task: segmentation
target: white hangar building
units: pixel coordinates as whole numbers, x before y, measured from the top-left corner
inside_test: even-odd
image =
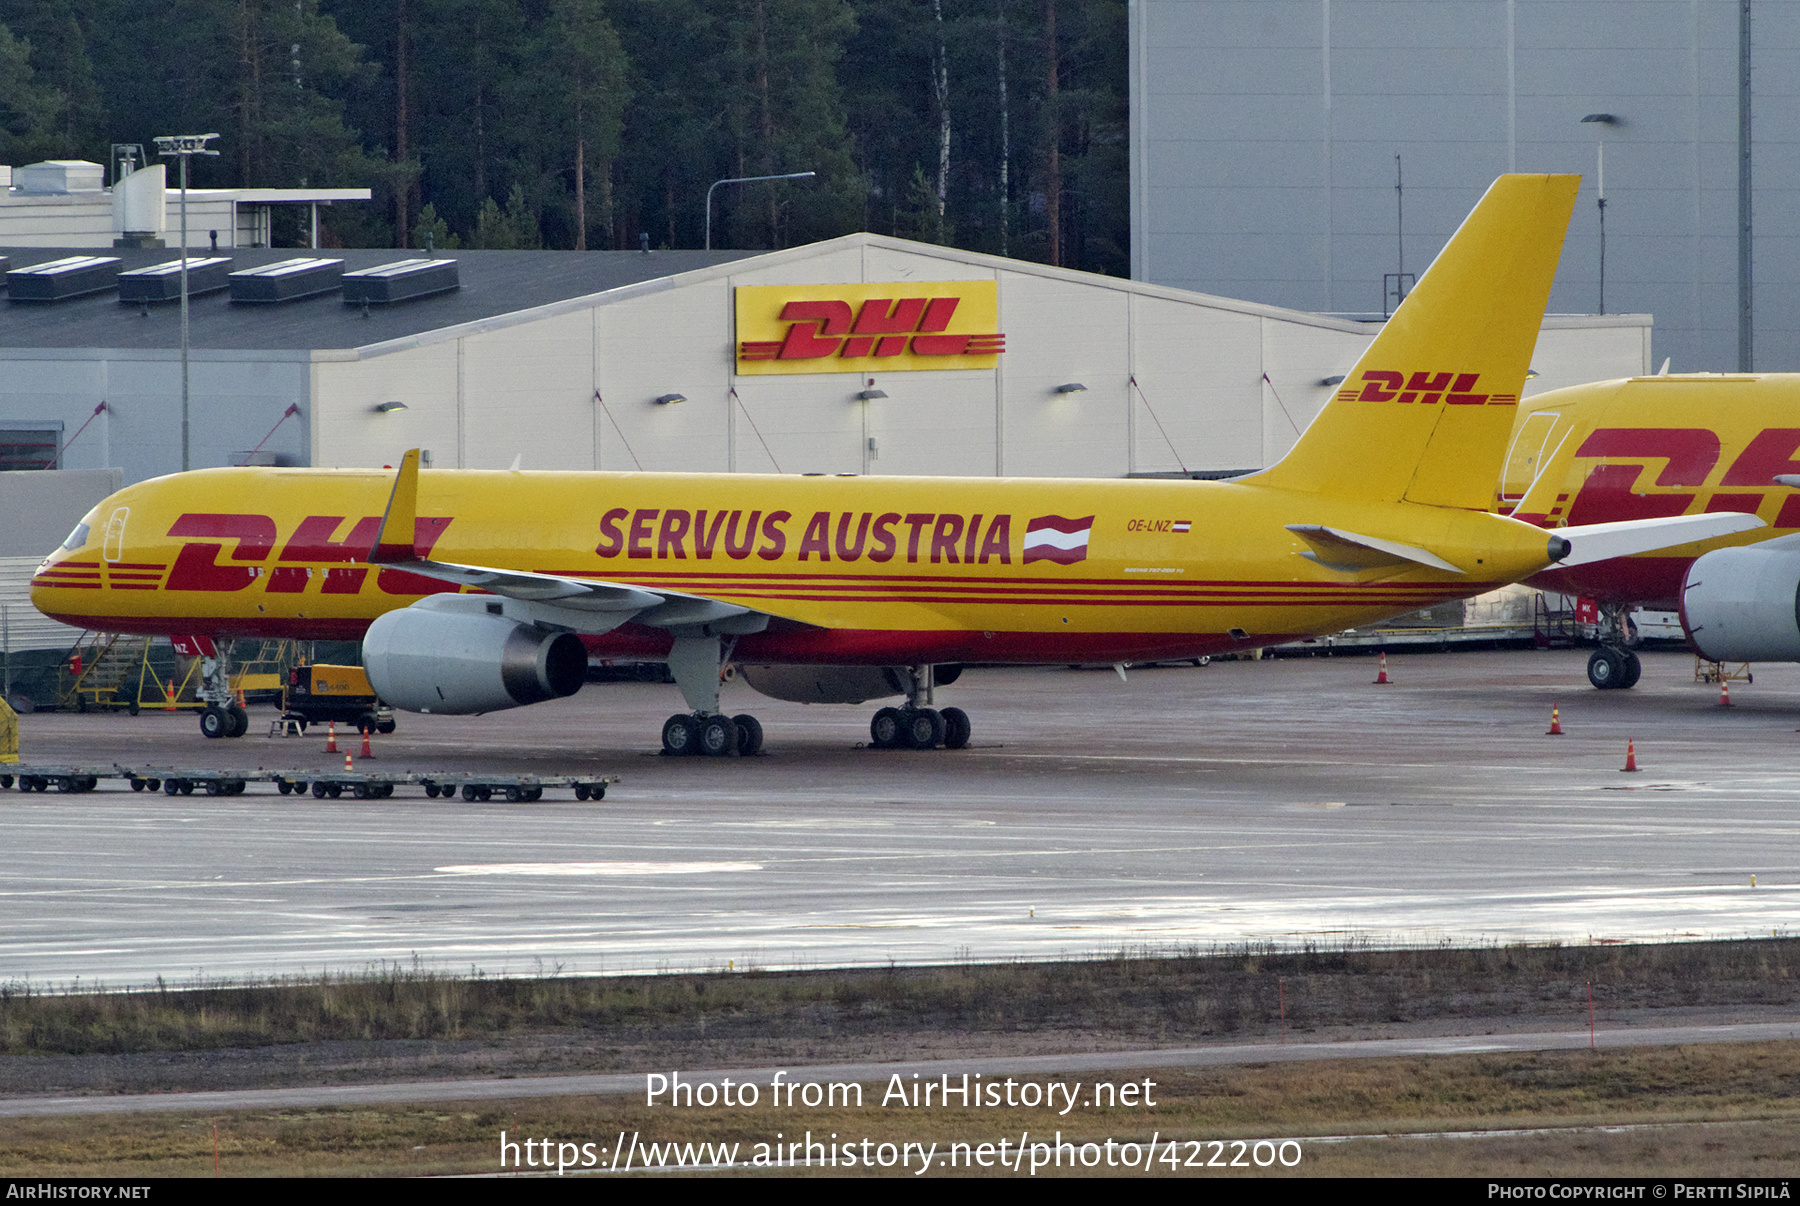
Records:
[[[1055,476],[1222,475],[1259,468],[1282,456],[1372,338],[1376,325],[859,233],[781,252],[460,252],[386,271],[403,252],[237,250],[196,278],[191,306],[190,450],[193,467],[246,463],[347,466],[393,463],[405,447],[428,447],[436,467]],[[168,274],[132,272],[168,262],[168,251],[13,250],[0,326],[0,468],[120,469],[127,483],[180,469],[181,393],[178,304],[134,299],[169,291]],[[1649,315],[1549,317],[1544,324],[1529,392],[1649,371]],[[67,269],[44,265],[80,254],[112,262]]]

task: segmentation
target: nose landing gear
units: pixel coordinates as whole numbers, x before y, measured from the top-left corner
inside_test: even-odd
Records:
[[[1635,640],[1635,626],[1630,622],[1623,604],[1609,603],[1600,605],[1599,638],[1602,646],[1590,656],[1587,672],[1591,684],[1597,689],[1629,689],[1639,681],[1642,668],[1640,658],[1627,646]]]

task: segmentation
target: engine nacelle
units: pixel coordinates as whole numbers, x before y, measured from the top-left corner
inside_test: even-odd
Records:
[[[792,702],[858,704],[867,700],[902,694],[907,691],[907,678],[898,668],[874,666],[797,665],[741,665],[738,672],[753,689],[767,696]]]
[[[587,651],[578,637],[489,613],[481,596],[441,595],[416,605],[387,612],[372,623],[363,641],[363,664],[375,692],[390,706],[423,713],[466,714],[496,711],[573,695],[586,679]]]
[[[1800,661],[1800,550],[1751,547],[1720,548],[1698,557],[1689,568],[1682,588],[1680,618],[1692,645],[1701,656],[1711,661]]]

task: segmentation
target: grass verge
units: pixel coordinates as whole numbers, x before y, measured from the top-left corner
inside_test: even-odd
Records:
[[[1589,988],[1601,1017],[1623,1010],[1791,1006],[1800,1001],[1800,938],[1726,942],[1403,950],[1254,947],[1175,955],[1129,953],[1077,962],[979,964],[797,972],[723,972],[658,976],[497,978],[452,976],[416,966],[392,965],[362,973],[229,986],[193,985],[124,992],[57,990],[16,982],[0,985],[0,1055],[74,1055],[195,1051],[341,1040],[483,1040],[530,1034],[580,1033],[615,1043],[792,1039],[809,1041],[894,1032],[1015,1033],[1051,1031],[1104,1035],[1116,1045],[1175,1042],[1399,1022],[1526,1017],[1585,1018]]]

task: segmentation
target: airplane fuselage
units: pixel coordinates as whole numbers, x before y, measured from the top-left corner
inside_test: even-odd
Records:
[[[432,469],[419,475],[417,549],[431,559],[685,592],[764,611],[775,619],[737,642],[739,660],[797,663],[1039,662],[1193,657],[1335,631],[1484,591],[1545,563],[1543,533],[1508,518],[1455,508],[1350,500],[1232,482],[453,471]],[[88,516],[86,538],[51,554],[33,580],[33,602],[45,613],[81,628],[142,633],[357,640],[377,616],[457,586],[366,562],[394,479],[389,471],[216,469],[139,483],[109,498]],[[1291,524],[1331,524],[1361,532],[1402,534],[1465,570],[1462,574],[1420,566],[1337,571],[1308,560]],[[668,630],[628,624],[583,639],[595,655],[659,657],[669,650]]]

